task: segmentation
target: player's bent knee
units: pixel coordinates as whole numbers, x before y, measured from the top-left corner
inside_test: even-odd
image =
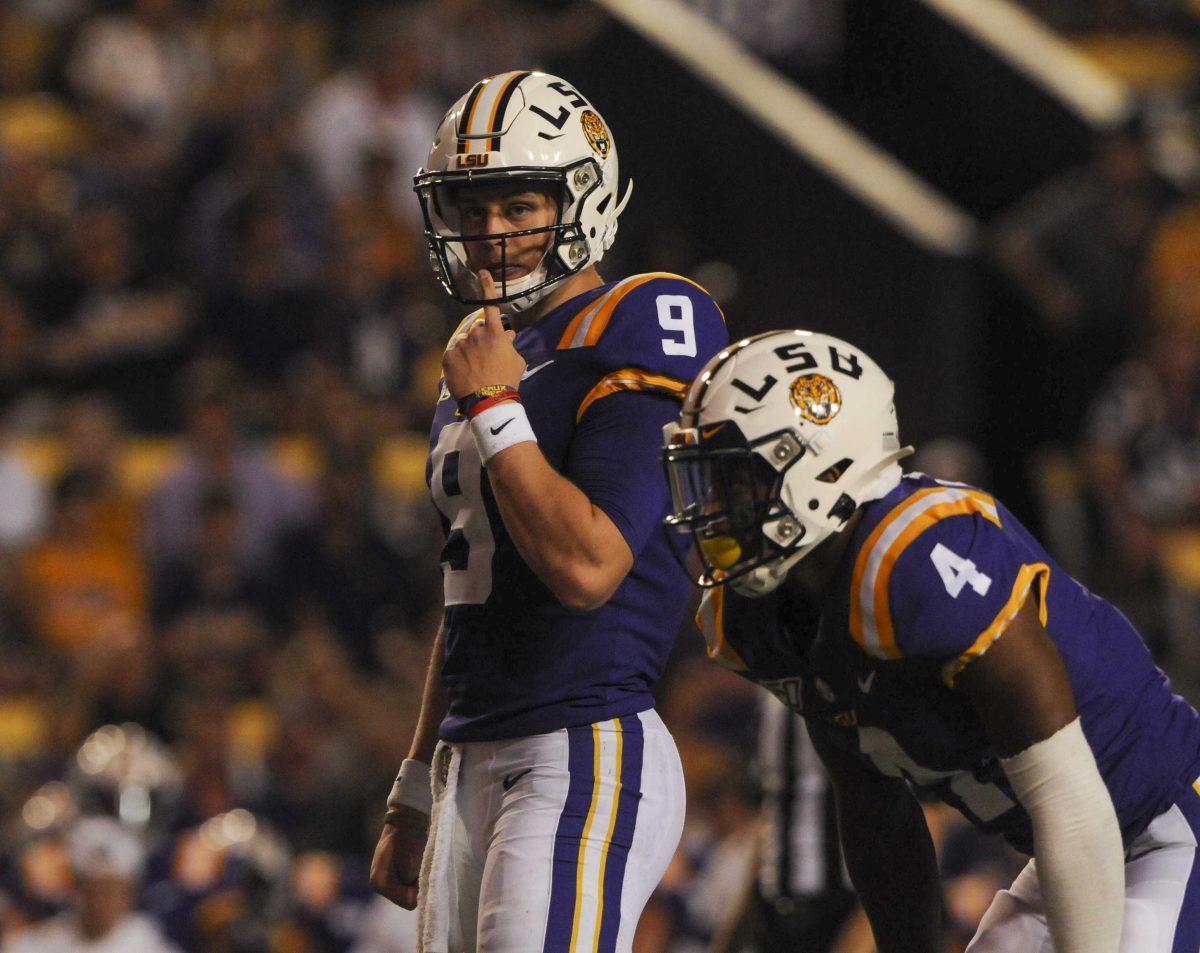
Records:
[[[1009,890],[1000,890],[983,916],[975,936],[968,945],[966,953],[1041,953],[1043,945],[1048,940],[1048,931],[1044,922],[1029,905],[1015,896]]]

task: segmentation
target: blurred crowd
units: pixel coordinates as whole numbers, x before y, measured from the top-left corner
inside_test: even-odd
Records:
[[[393,773],[406,752],[440,602],[438,526],[424,495],[424,447],[443,341],[459,312],[431,279],[411,180],[443,109],[480,76],[584,49],[604,21],[588,3],[414,0],[374,8],[348,0],[285,4],[282,0],[11,0],[0,14],[0,951],[398,952],[412,949],[410,920],[366,891],[366,869]],[[1047,534],[1066,564],[1134,613],[1183,686],[1200,689],[1200,611],[1200,206],[1152,172],[1142,130],[1132,125],[1099,145],[1094,163],[1044,187],[996,223],[991,262],[1038,317],[1038,343],[1058,369],[1043,396],[1056,411],[1038,434],[1059,450],[1035,472]],[[757,785],[748,782],[760,695],[704,660],[699,640],[688,633],[672,665],[660,705],[679,742],[690,789],[685,844],[647,915],[638,952],[702,950],[727,927],[720,913],[752,883],[765,849]],[[959,949],[1013,858],[982,849],[955,821],[930,808],[951,885],[949,949]],[[930,443],[917,466],[938,475],[988,484],[986,464],[969,443]],[[681,268],[686,236],[670,235],[653,267]],[[841,951],[870,950],[852,923]]]
[[[440,601],[438,523],[424,496],[424,450],[442,344],[458,313],[430,276],[411,179],[445,106],[481,75],[538,60],[543,42],[567,49],[595,18],[571,6],[479,2],[287,4],[271,0],[16,1],[0,8],[0,766],[0,948],[16,950],[407,950],[412,931],[376,927],[365,876],[391,777],[406,751]]]

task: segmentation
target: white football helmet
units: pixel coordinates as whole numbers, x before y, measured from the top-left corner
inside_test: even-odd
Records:
[[[440,124],[425,167],[416,174],[414,187],[422,205],[433,270],[447,291],[461,303],[476,305],[486,303],[467,254],[467,242],[500,240],[502,255],[509,238],[546,232],[552,236],[540,264],[529,273],[511,281],[501,281],[498,301],[517,311],[528,309],[564,278],[600,261],[615,238],[618,217],[630,197],[632,182],[618,201],[618,155],[610,130],[593,105],[563,79],[541,72],[513,71],[482,79],[450,109]],[[465,237],[457,215],[455,191],[467,184],[503,184],[513,182],[553,188],[558,204],[557,222],[544,228]]]
[[[840,531],[861,504],[887,494],[902,478],[898,461],[913,451],[899,443],[892,382],[871,358],[843,340],[810,331],[786,330],[765,333],[739,341],[713,357],[692,384],[684,402],[680,422],[664,427],[666,462],[675,511],[666,522],[692,533],[705,570],[698,582],[703,588],[728,583],[745,595],[762,595],[777,587],[791,567],[833,533]]]

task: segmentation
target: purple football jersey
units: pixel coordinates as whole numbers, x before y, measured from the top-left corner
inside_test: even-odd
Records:
[[[1032,853],[1032,823],[1014,795],[972,704],[954,685],[957,675],[997,639],[1029,597],[1065,662],[1084,731],[1113,800],[1126,844],[1181,796],[1200,774],[1200,715],[1172,690],[1126,617],[1065,573],[1011,513],[984,491],[912,473],[883,499],[867,504],[824,605],[808,618],[788,605],[783,593],[755,601],[718,591],[705,600],[700,617],[713,657],[767,687],[806,717],[826,722],[837,741],[883,774],[903,778],[958,809],[981,828],[1002,834],[1015,848]]]
[[[549,463],[579,487],[616,525],[634,554],[633,568],[607,603],[594,611],[574,612],[564,608],[525,563],[506,531],[468,426],[443,388],[432,428],[427,478],[447,536],[442,558],[445,603],[446,651],[442,675],[451,700],[440,734],[449,741],[493,740],[536,734],[633,714],[653,706],[651,688],[659,677],[686,610],[691,583],[683,565],[684,540],[663,527],[670,497],[659,458],[663,424],[677,419],[680,399],[707,359],[729,342],[723,318],[710,296],[695,283],[669,274],[635,275],[574,297],[516,336],[515,345],[527,363],[519,391],[540,448]]]

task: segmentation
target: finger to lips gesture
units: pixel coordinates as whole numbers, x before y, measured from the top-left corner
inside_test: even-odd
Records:
[[[452,396],[457,399],[465,396],[484,386],[501,384],[517,388],[525,368],[525,361],[513,346],[515,332],[504,329],[498,305],[490,304],[483,308],[483,318],[478,318],[467,331],[457,337],[447,349],[443,357],[443,369],[447,386]],[[477,274],[485,298],[491,300],[497,297],[494,280],[488,271],[482,270]]]

